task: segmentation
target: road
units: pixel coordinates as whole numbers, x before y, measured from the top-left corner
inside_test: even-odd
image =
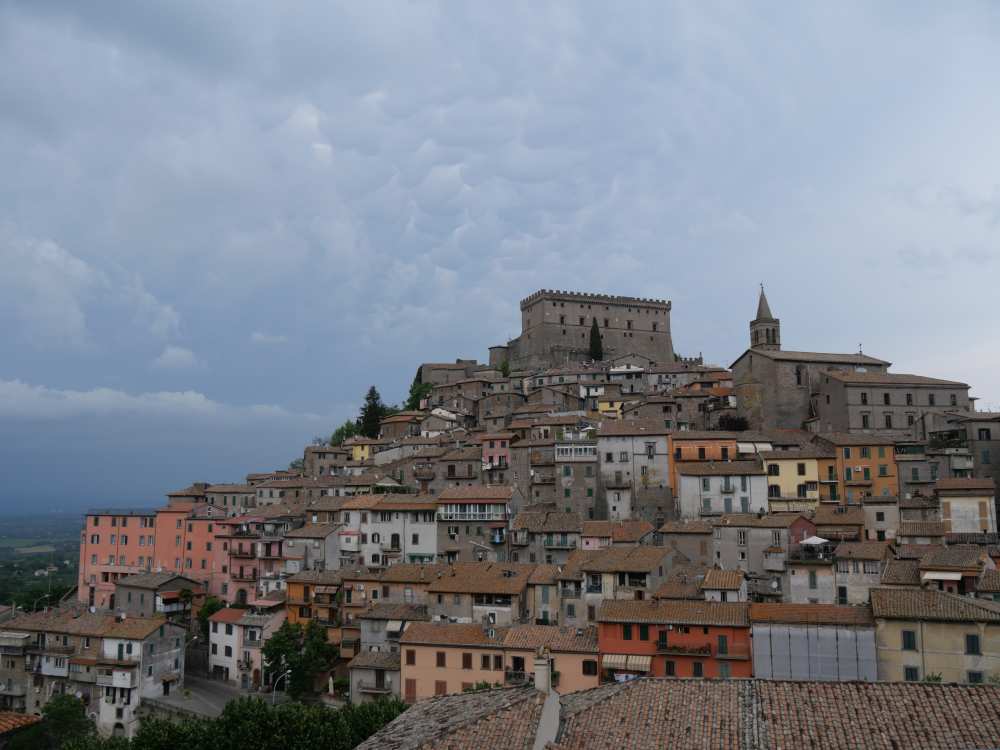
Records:
[[[183,710],[191,711],[207,717],[218,717],[228,702],[246,695],[259,695],[269,701],[273,698],[270,694],[248,693],[224,682],[186,675],[183,688],[173,690],[169,696],[157,696],[155,701]],[[280,691],[277,696],[277,703],[286,700],[286,694]]]

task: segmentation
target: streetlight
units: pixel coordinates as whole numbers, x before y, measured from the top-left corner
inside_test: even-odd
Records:
[[[282,679],[288,677],[293,670],[289,669],[281,674],[275,681],[272,687],[272,705],[276,705],[276,691],[278,684]]]
[[[39,597],[35,600],[32,606],[32,612],[36,611],[38,602],[49,597],[50,595],[51,594],[47,593]]]

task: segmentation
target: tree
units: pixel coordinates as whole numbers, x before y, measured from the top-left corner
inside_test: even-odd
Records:
[[[373,384],[368,391],[358,419],[358,427],[361,435],[370,438],[377,438],[380,431],[380,423],[389,410],[382,401],[379,392]]]
[[[433,389],[432,383],[422,383],[419,378],[419,371],[411,383],[408,398],[405,404],[405,410],[416,410],[420,409],[420,403],[422,399],[429,397]]]
[[[501,364],[500,371],[504,378],[510,378],[510,364],[508,360],[504,360]]]
[[[746,417],[728,414],[724,414],[719,417],[717,425],[717,429],[723,431],[733,431],[737,432],[746,431],[749,427]]]
[[[304,471],[304,458],[297,458],[289,463],[288,468],[289,471],[301,472]]]
[[[263,646],[263,654],[268,671],[276,677],[286,671],[291,672],[287,678],[287,691],[292,698],[298,700],[301,696],[315,693],[315,679],[331,669],[338,653],[337,648],[328,642],[325,628],[312,620],[303,628],[299,623],[292,624],[286,621]]]
[[[603,360],[604,355],[601,337],[596,318],[593,318],[590,332],[589,349],[589,355],[592,360],[597,361]]]
[[[94,725],[86,715],[85,707],[81,700],[68,694],[54,696],[43,708],[42,713],[44,718],[42,724],[48,747],[53,748],[62,748],[71,738],[91,736],[94,731]]]
[[[356,421],[352,420],[347,420],[333,432],[329,440],[330,446],[339,446],[348,439],[358,434],[358,425]]]
[[[207,641],[209,633],[209,618],[225,606],[221,600],[214,596],[208,596],[196,615],[199,622],[203,641]]]

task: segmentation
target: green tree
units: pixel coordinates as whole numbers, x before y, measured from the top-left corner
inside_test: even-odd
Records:
[[[597,361],[603,360],[604,355],[601,337],[596,318],[594,318],[591,325],[589,344],[589,355],[592,360]]]
[[[215,596],[208,596],[198,611],[197,616],[200,626],[201,633],[203,641],[207,641],[209,628],[209,618],[218,611],[224,608],[224,603]]]
[[[61,748],[71,739],[77,737],[86,737],[94,733],[94,725],[86,715],[85,707],[81,700],[72,695],[64,694],[55,696],[42,708],[43,720],[42,725],[47,742],[47,746],[51,748]]]
[[[379,393],[374,385],[367,391],[358,421],[359,432],[362,436],[370,438],[377,438],[380,430],[380,422],[389,410],[383,402]]]
[[[337,648],[328,642],[325,628],[315,621],[310,621],[304,628],[298,623],[293,624],[286,621],[263,646],[263,654],[268,671],[276,677],[286,671],[291,672],[287,678],[287,692],[294,699],[314,693],[317,678],[331,669],[338,653]]]
[[[338,446],[348,439],[358,434],[358,426],[356,421],[351,420],[347,420],[333,432],[329,440],[330,446]]]
[[[429,397],[433,389],[433,385],[429,383],[422,383],[419,378],[419,371],[411,384],[408,397],[405,406],[405,410],[416,410],[420,409],[420,403],[422,399]]]
[[[289,463],[288,468],[289,471],[300,472],[304,471],[304,458],[296,458]]]
[[[510,364],[508,360],[504,360],[501,364],[500,371],[504,378],[510,378]]]

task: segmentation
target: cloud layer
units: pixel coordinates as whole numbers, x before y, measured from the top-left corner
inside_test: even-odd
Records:
[[[0,334],[18,356],[0,361],[0,380],[59,393],[200,394],[218,404],[279,404],[291,414],[328,414],[332,425],[349,414],[373,382],[389,401],[402,399],[418,361],[485,356],[487,346],[518,333],[517,300],[539,287],[572,288],[671,298],[677,349],[728,364],[745,346],[758,281],[764,281],[788,347],[852,352],[859,345],[907,370],[970,381],[985,403],[1000,404],[1000,354],[982,342],[1000,323],[995,303],[1000,209],[999,99],[987,96],[1000,65],[1000,10],[992,3],[745,7],[711,3],[626,3],[610,15],[604,6],[573,3],[302,3],[286,6],[220,1],[147,5],[11,2],[0,5],[0,158],[10,179],[0,181]],[[240,434],[245,456],[218,451],[218,472],[230,477],[253,468],[248,442],[269,446],[264,459],[283,462],[300,445],[281,445],[264,429]],[[114,465],[149,494],[163,478],[121,467],[122,440],[103,439],[96,461]],[[53,450],[51,404],[20,425],[34,451]],[[89,499],[113,501],[106,486],[68,458],[62,470],[77,477]],[[213,449],[179,442],[171,461],[178,473]],[[121,432],[120,411],[82,417],[102,437]],[[33,480],[7,488],[18,497],[38,491]]]

